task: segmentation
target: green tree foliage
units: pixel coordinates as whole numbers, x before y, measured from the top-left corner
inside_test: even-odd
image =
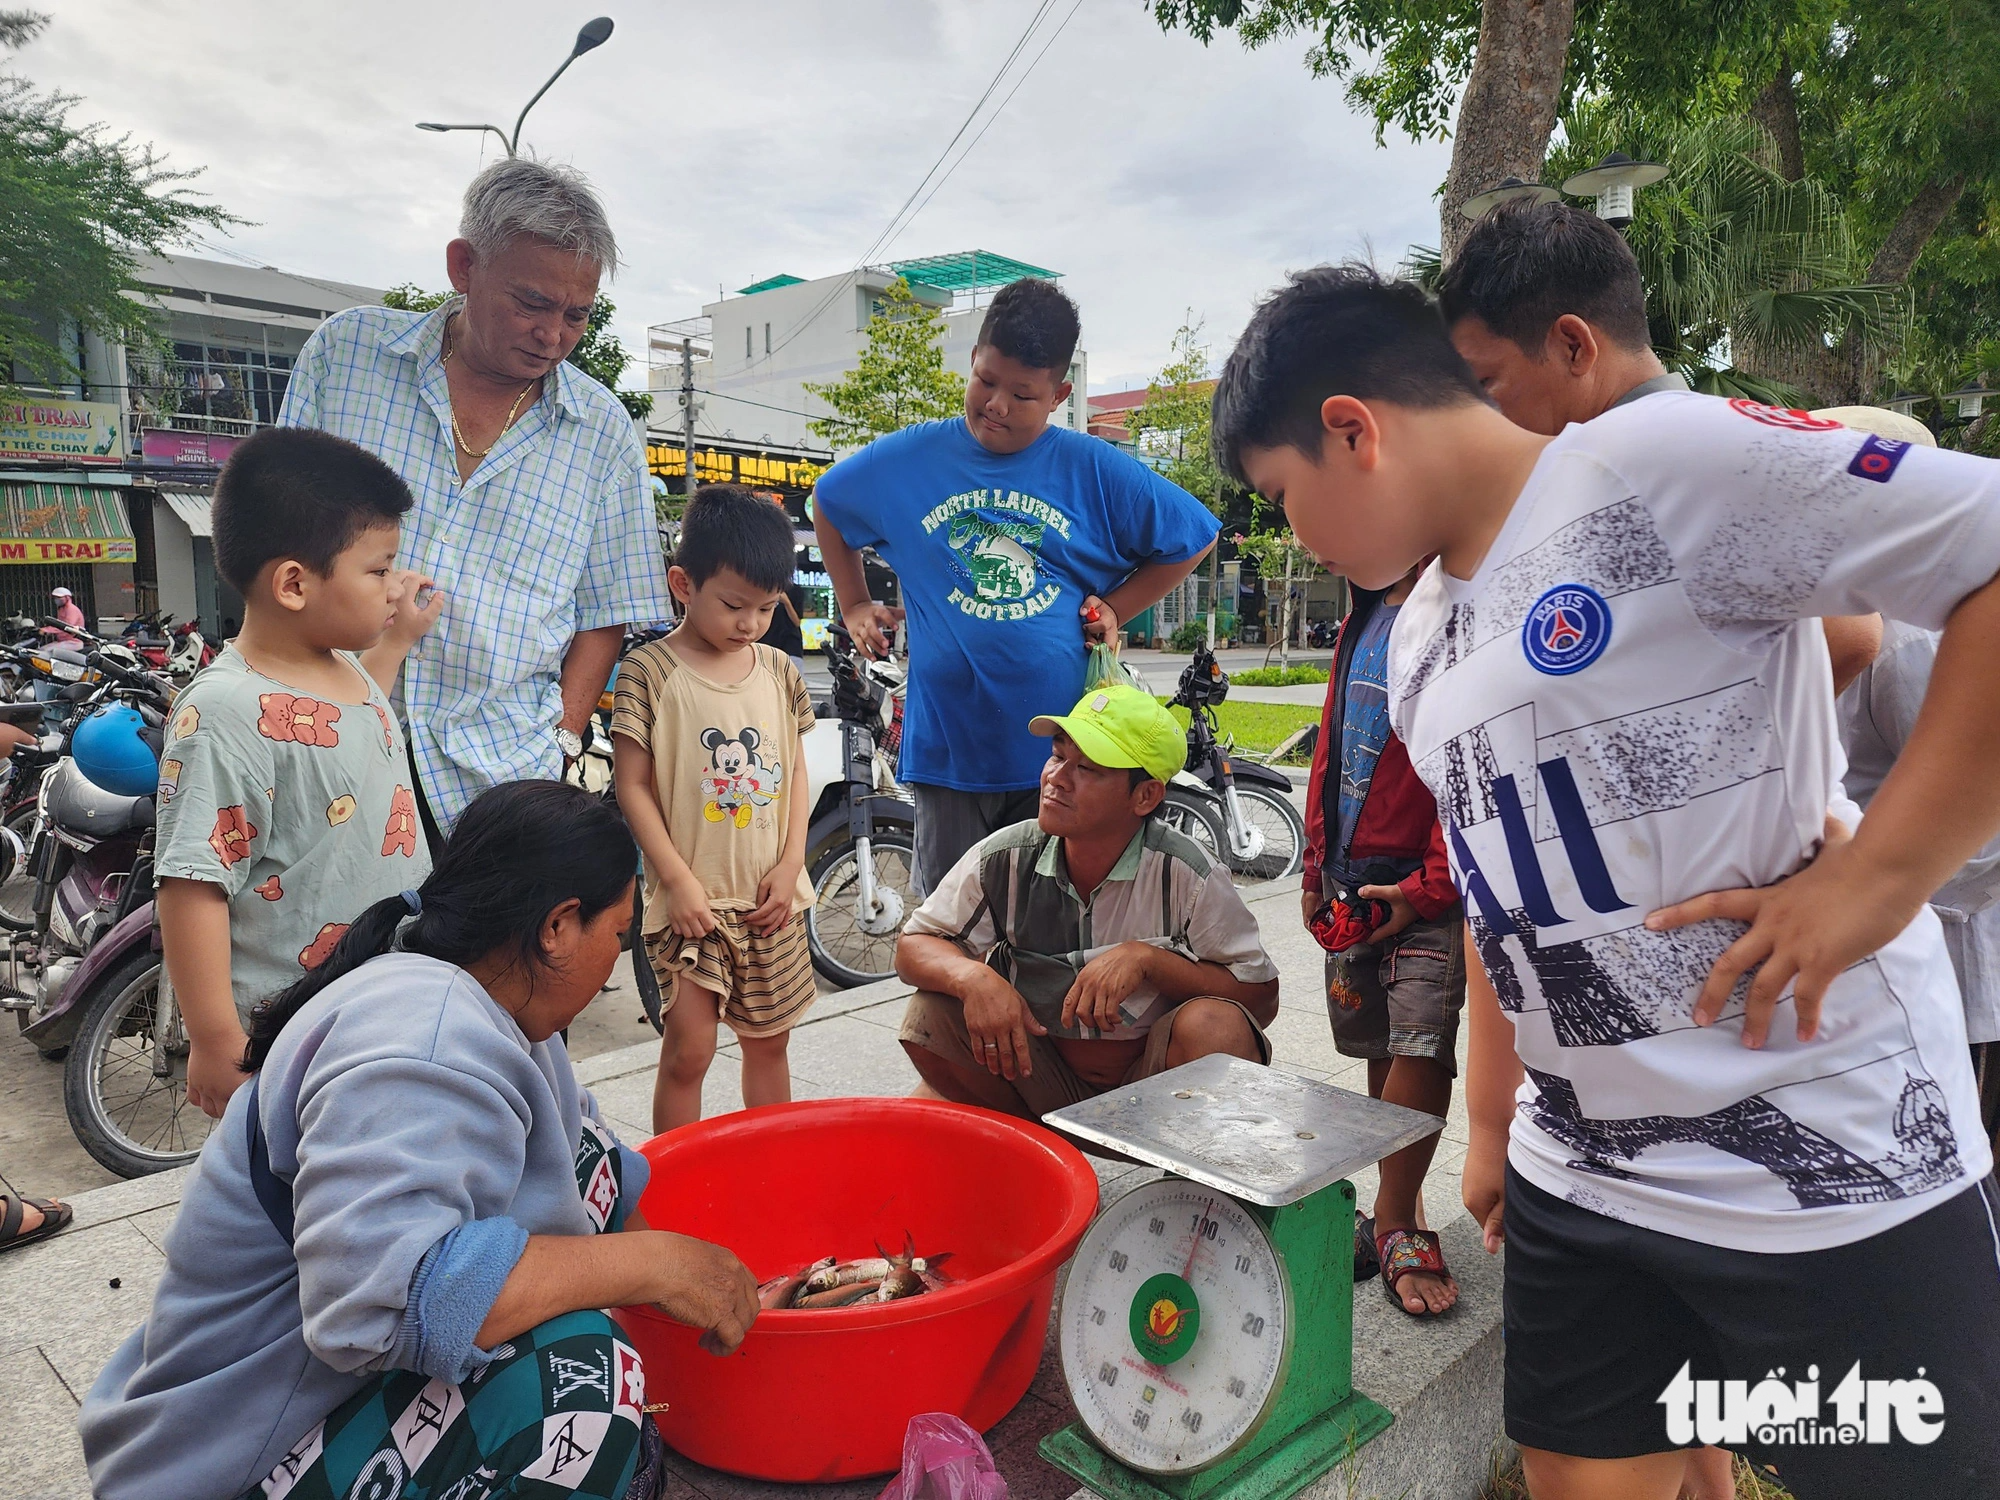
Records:
[[[170,169],[152,147],[109,135],[98,125],[72,123],[73,96],[39,91],[16,73],[0,73],[0,325],[0,387],[17,377],[55,384],[78,379],[76,330],[143,346],[156,338],[157,317],[143,301],[133,258],[138,251],[162,252],[197,228],[219,228],[238,221],[185,187],[199,172]],[[18,48],[39,33],[47,18],[30,12],[0,11],[0,47]]]
[[[1223,514],[1228,483],[1215,461],[1211,445],[1211,407],[1214,382],[1210,374],[1210,351],[1202,339],[1202,323],[1189,319],[1173,335],[1168,363],[1148,386],[1146,399],[1130,413],[1126,425],[1140,453],[1162,476],[1202,501],[1214,514]]]
[[[907,281],[900,277],[885,290],[868,323],[866,343],[854,368],[833,382],[804,384],[805,391],[831,408],[830,415],[809,420],[808,429],[837,451],[853,451],[884,435],[921,422],[958,416],[964,409],[966,378],[943,365],[944,312],[915,298]]]
[[[620,340],[605,331],[615,313],[615,304],[601,290],[594,299],[584,335],[568,357],[568,361],[611,391],[634,419],[642,419],[650,414],[655,400],[650,393],[625,391],[618,385],[629,362]],[[409,282],[385,291],[382,302],[388,307],[426,313],[444,304],[456,294],[448,291],[428,292]]]

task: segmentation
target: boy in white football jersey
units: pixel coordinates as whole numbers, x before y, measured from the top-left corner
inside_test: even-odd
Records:
[[[1436,798],[1487,985],[1471,1001],[1467,1201],[1493,1248],[1506,1239],[1506,1419],[1538,1500],[1672,1500],[1691,1444],[1722,1443],[1773,1465],[1796,1496],[2000,1494],[2000,1216],[1954,981],[1928,894],[2000,825],[2000,464],[1866,437],[1800,413],[1682,393],[1655,393],[1551,438],[1516,428],[1489,405],[1421,290],[1349,266],[1302,272],[1257,311],[1215,392],[1214,438],[1225,469],[1283,506],[1302,541],[1362,587],[1380,587],[1437,553],[1395,625],[1388,663],[1392,724]],[[1923,717],[1852,840],[1822,844],[1829,808],[1850,827],[1820,616],[1876,611],[1945,632]]]

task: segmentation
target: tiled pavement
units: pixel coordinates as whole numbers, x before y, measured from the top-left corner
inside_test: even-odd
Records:
[[[181,1177],[177,1172],[80,1194],[77,1225],[58,1239],[6,1256],[0,1281],[0,1392],[6,1393],[0,1440],[0,1494],[30,1500],[78,1500],[89,1493],[73,1428],[77,1403],[112,1350],[142,1318],[163,1264],[161,1240],[176,1211]],[[1480,1253],[1458,1200],[1457,1172],[1467,1143],[1462,1103],[1456,1099],[1424,1198],[1430,1224],[1443,1229],[1465,1296],[1455,1316],[1422,1324],[1405,1319],[1366,1286],[1357,1290],[1356,1383],[1398,1411],[1426,1398],[1440,1369],[1480,1387],[1498,1304],[1498,1268]],[[823,997],[792,1039],[791,1056],[796,1098],[905,1094],[915,1080],[895,1038],[906,990],[893,982]],[[1278,1067],[1365,1093],[1365,1066],[1335,1053],[1323,1007],[1319,952],[1299,923],[1296,879],[1252,892],[1252,906],[1284,977],[1280,1014],[1272,1029]],[[1071,1419],[1051,1341],[1030,1393],[987,1437],[1016,1500],[1056,1500],[1073,1492],[1073,1482],[1041,1461],[1034,1448],[1042,1436]],[[588,1058],[576,1068],[622,1136],[631,1141],[647,1136],[656,1047],[644,1042]],[[880,1492],[881,1480],[822,1487],[775,1487],[682,1464],[677,1465],[678,1500],[750,1500],[795,1493],[805,1500],[867,1500]],[[1422,1444],[1393,1454],[1380,1438],[1383,1460],[1397,1459],[1384,1494],[1468,1496],[1457,1479],[1434,1488]],[[737,1048],[723,1047],[705,1090],[705,1114],[741,1108]],[[1097,1163],[1108,1201],[1147,1169]],[[1360,1203],[1372,1200],[1373,1169],[1355,1177]],[[1497,1426],[1497,1413],[1474,1412],[1472,1426]]]

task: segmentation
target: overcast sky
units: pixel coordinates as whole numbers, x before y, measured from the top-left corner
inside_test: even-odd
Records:
[[[12,62],[18,72],[81,97],[77,115],[155,143],[178,165],[206,167],[198,187],[250,222],[215,243],[260,264],[367,285],[443,285],[442,247],[455,230],[458,196],[492,137],[417,133],[416,119],[494,121],[505,127],[602,4],[618,23],[610,42],[577,62],[529,117],[524,143],[585,170],[602,192],[628,264],[611,287],[626,348],[643,362],[645,325],[694,313],[717,293],[782,271],[810,278],[851,268],[942,149],[1036,10],[1036,0],[663,0],[534,6],[520,1],[354,0],[309,5],[238,0],[39,0],[54,24]],[[1289,268],[1362,253],[1392,266],[1411,242],[1436,242],[1435,192],[1449,148],[1393,138],[1382,148],[1333,84],[1308,77],[1300,38],[1248,53],[1227,35],[1208,48],[1155,27],[1145,0],[1084,1],[973,153],[878,261],[980,247],[1061,271],[1082,309],[1093,391],[1144,383],[1190,308],[1221,355],[1257,297]],[[1025,56],[1038,51],[1073,1],[1059,0]]]

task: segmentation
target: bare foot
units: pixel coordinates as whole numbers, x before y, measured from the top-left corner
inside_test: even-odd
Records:
[[[1459,1290],[1456,1281],[1447,1274],[1441,1277],[1429,1272],[1412,1272],[1404,1274],[1397,1286],[1397,1294],[1405,1310],[1413,1315],[1438,1314],[1448,1310],[1458,1300]]]

